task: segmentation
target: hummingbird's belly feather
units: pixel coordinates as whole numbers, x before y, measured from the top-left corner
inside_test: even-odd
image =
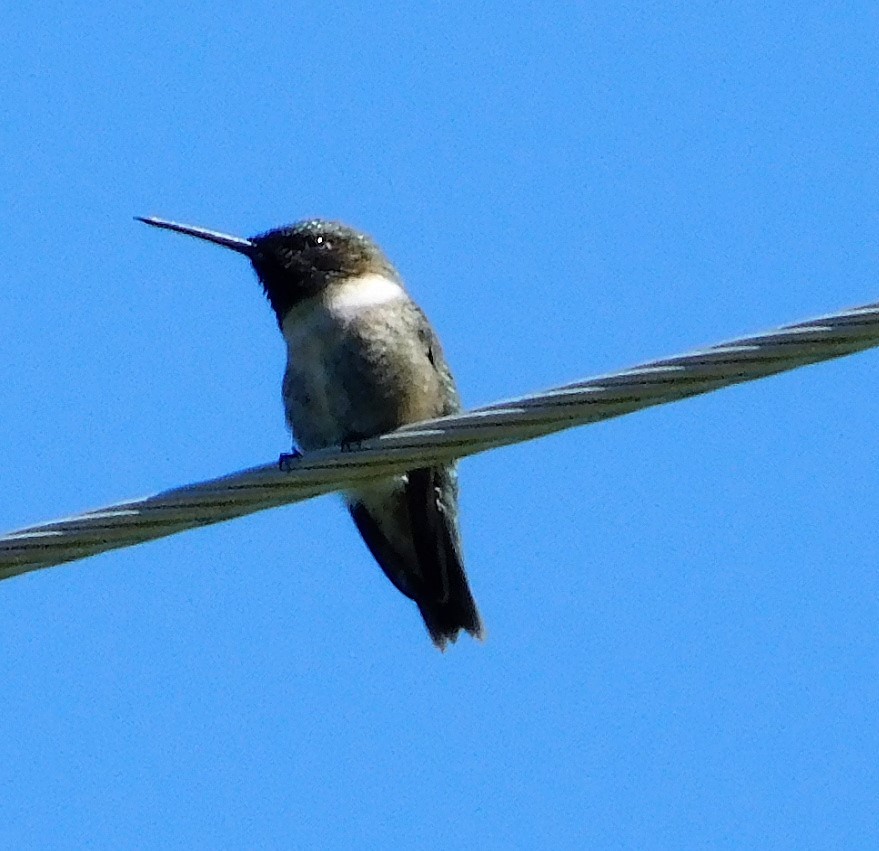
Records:
[[[457,397],[447,373],[436,369],[435,338],[423,315],[399,283],[380,275],[369,275],[336,285],[290,312],[282,329],[289,351],[283,386],[286,420],[302,450],[308,450],[356,442],[405,424],[442,415],[457,404]]]

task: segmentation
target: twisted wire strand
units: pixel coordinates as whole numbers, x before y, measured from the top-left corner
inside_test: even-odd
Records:
[[[353,486],[357,481],[451,460],[663,404],[825,360],[847,355],[879,345],[879,302],[712,346],[684,355],[656,360],[622,371],[561,386],[548,391],[490,405],[448,417],[409,425],[346,450],[320,450],[292,462],[284,473],[273,463],[59,520],[28,527],[0,537],[0,579],[129,546]]]

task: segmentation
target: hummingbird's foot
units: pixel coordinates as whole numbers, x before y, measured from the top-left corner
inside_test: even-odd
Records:
[[[303,456],[302,452],[294,448],[293,452],[289,453],[282,453],[279,457],[278,465],[279,471],[285,473],[290,471],[294,462]]]
[[[339,449],[342,452],[347,452],[359,450],[364,440],[358,439],[353,440],[340,442]]]

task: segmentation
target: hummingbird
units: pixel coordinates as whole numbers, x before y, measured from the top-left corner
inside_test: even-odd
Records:
[[[330,447],[346,447],[406,424],[459,412],[461,408],[458,392],[438,339],[426,316],[407,293],[400,275],[374,239],[339,222],[312,219],[271,230],[246,239],[154,217],[136,217],[146,224],[202,239],[242,254],[250,260],[274,313],[288,351],[282,389],[285,418],[296,445],[304,452]],[[369,551],[393,585],[416,604],[434,644],[442,651],[463,631],[482,639],[483,625],[464,570],[458,522],[458,481],[453,463],[424,468],[361,485],[345,494],[348,510]]]

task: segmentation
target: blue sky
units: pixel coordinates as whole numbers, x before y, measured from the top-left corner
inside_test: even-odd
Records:
[[[17,4],[0,18],[0,233],[0,361],[3,365],[0,529],[16,527],[266,462],[288,447],[278,396],[284,352],[269,308],[242,258],[134,223],[131,216],[156,214],[245,235],[312,215],[342,219],[375,235],[437,327],[468,405],[484,403],[878,299],[879,14],[874,5],[649,3],[463,4],[184,4],[93,4]],[[879,590],[875,536],[879,496],[877,354],[869,353],[470,459],[460,467],[467,568],[489,632],[484,645],[465,639],[443,656],[432,647],[415,612],[373,564],[338,501],[330,497],[0,583],[0,844],[6,847],[733,848],[871,847],[878,843]]]

